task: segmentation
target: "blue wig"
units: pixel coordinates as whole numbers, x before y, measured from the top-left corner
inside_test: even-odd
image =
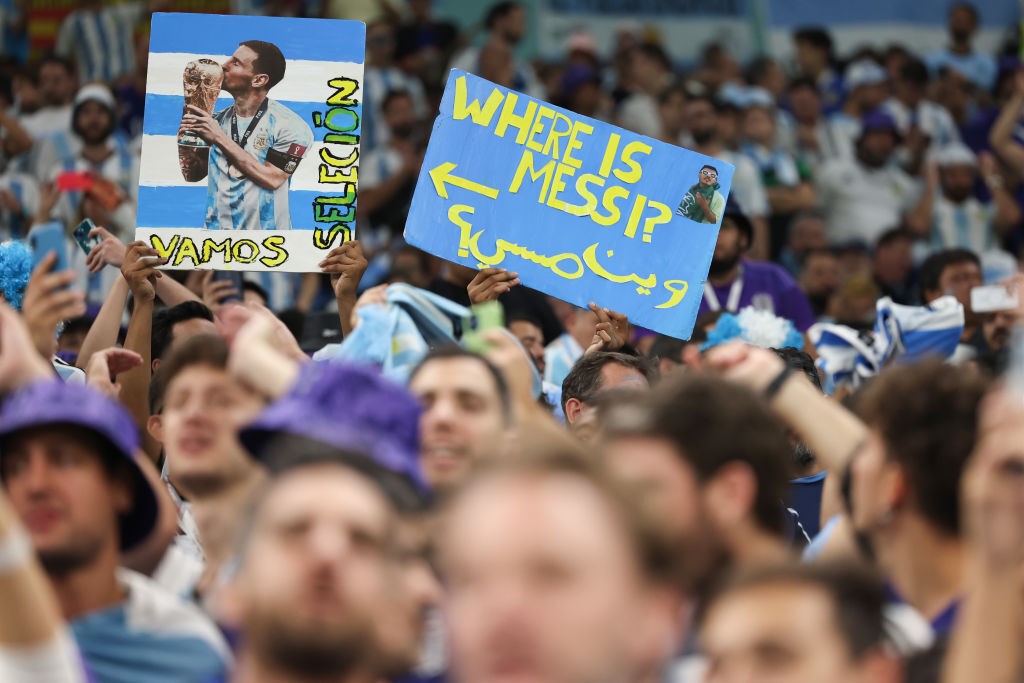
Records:
[[[12,240],[0,244],[0,296],[16,310],[21,310],[23,297],[32,271],[32,254],[25,242]]]

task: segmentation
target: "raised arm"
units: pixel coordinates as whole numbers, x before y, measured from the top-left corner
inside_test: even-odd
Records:
[[[990,132],[989,141],[994,152],[1017,173],[1024,173],[1024,147],[1013,139],[1013,132],[1024,111],[1024,72],[1019,71],[1015,78],[1013,94],[1004,106]]]

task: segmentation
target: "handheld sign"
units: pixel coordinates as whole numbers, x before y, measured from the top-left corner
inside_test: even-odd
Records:
[[[152,23],[140,181],[137,238],[147,242],[169,260],[167,268],[301,272],[316,270],[326,251],[353,237],[360,131],[365,25],[352,21],[196,14],[155,14]]]
[[[626,314],[636,324],[685,340],[692,331],[733,175],[732,165],[617,128],[522,95],[467,73],[451,71],[415,191],[405,233],[406,241],[437,256],[474,268],[501,267],[516,271],[523,284],[583,307],[591,301]]]

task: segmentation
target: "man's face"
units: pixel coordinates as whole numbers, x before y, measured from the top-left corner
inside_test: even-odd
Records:
[[[790,105],[794,116],[799,122],[811,122],[816,120],[820,117],[822,104],[820,94],[815,90],[809,87],[799,87],[790,91],[789,96]]]
[[[905,282],[913,265],[912,256],[912,243],[910,239],[897,239],[883,246],[881,245],[876,248],[874,256],[874,267],[875,275],[880,278],[883,282],[893,284]]]
[[[399,575],[399,588],[388,595],[390,605],[376,614],[377,637],[380,642],[385,664],[384,676],[392,680],[409,672],[419,661],[429,612],[438,606],[442,597],[442,589],[431,563],[430,539],[425,520],[407,518],[400,521],[397,528],[396,544]]]
[[[76,112],[75,121],[75,129],[85,143],[93,145],[101,143],[107,139],[113,131],[114,127],[113,115],[105,106],[95,101],[88,101],[81,105]]]
[[[871,429],[863,446],[856,455],[851,465],[852,520],[854,528],[858,531],[869,535],[881,528],[893,511],[894,491],[898,485],[899,467],[887,457],[885,444],[877,430]]]
[[[173,482],[188,494],[194,496],[210,495],[228,485],[245,478],[257,467],[239,442],[237,432],[259,412],[264,404],[258,395],[244,388],[225,370],[205,365],[194,365],[186,368],[173,378],[165,391],[162,421],[165,453],[168,459]]]
[[[824,221],[817,217],[807,217],[795,224],[792,228],[789,239],[789,247],[799,254],[814,250],[827,248],[828,240]]]
[[[895,148],[895,139],[893,133],[886,131],[871,131],[864,134],[858,145],[860,160],[870,168],[880,168],[887,163]]]
[[[947,199],[956,203],[961,203],[971,197],[976,179],[976,172],[973,166],[964,164],[944,166],[940,171],[940,175],[943,192]]]
[[[979,265],[971,261],[966,261],[946,266],[941,275],[939,281],[940,291],[944,294],[952,294],[964,307],[966,313],[973,314],[973,310],[970,305],[970,292],[972,288],[983,285],[983,280]]]
[[[192,318],[174,324],[171,331],[171,341],[168,347],[164,352],[164,356],[168,355],[171,351],[188,339],[195,336],[202,335],[217,335],[217,329],[215,324],[211,321],[201,318]],[[154,373],[159,366],[161,359],[153,359],[153,367]]]
[[[572,427],[576,437],[585,442],[590,442],[598,438],[600,426],[596,399],[601,395],[620,389],[625,390],[641,391],[649,389],[649,381],[642,373],[633,368],[622,365],[616,362],[608,362],[601,367],[599,388],[594,395],[581,397],[578,409],[574,407],[575,402],[566,402],[566,421]]]
[[[131,500],[127,486],[109,478],[99,455],[79,432],[57,427],[40,427],[16,434],[5,442],[2,463],[3,480],[12,505],[29,534],[40,560],[50,574],[60,574],[87,566],[108,546],[118,547],[118,515],[129,511]]]
[[[694,139],[697,144],[706,144],[713,139],[717,131],[717,119],[715,111],[709,102],[702,100],[694,100],[686,105],[686,116],[689,129]]]
[[[839,262],[833,255],[825,253],[820,253],[807,257],[801,279],[801,287],[808,296],[829,296],[838,289],[840,281]]]
[[[627,680],[635,663],[635,640],[643,630],[644,588],[630,545],[607,503],[588,483],[566,475],[505,477],[481,482],[461,498],[450,511],[441,553],[442,565],[449,589],[447,611],[452,646],[451,661],[457,679],[482,683],[585,683],[601,680]]]
[[[419,370],[410,382],[410,389],[424,407],[420,422],[421,440],[420,464],[427,479],[434,488],[448,487],[461,481],[473,461],[486,455],[498,447],[505,429],[505,418],[497,384],[487,367],[479,359],[468,357],[433,359]]]
[[[40,68],[39,77],[39,90],[45,106],[61,106],[70,102],[73,97],[75,88],[74,78],[63,65],[56,63],[46,63]]]
[[[767,146],[772,146],[775,136],[775,122],[772,111],[759,105],[746,109],[743,116],[743,133],[745,137],[756,143]]]
[[[684,130],[686,125],[686,113],[685,108],[686,100],[682,93],[677,92],[673,92],[665,101],[660,103],[659,110],[663,128],[667,131],[674,132],[678,132]]]
[[[730,218],[725,218],[720,229],[713,255],[711,271],[721,273],[726,272],[738,262],[746,248],[746,237]]]
[[[961,43],[967,43],[977,28],[973,15],[965,8],[957,7],[952,10],[949,15],[949,32],[954,41]]]
[[[410,139],[415,131],[416,123],[416,117],[411,97],[405,96],[399,96],[391,99],[384,114],[385,121],[392,134],[398,139]]]
[[[508,329],[519,341],[530,356],[538,371],[543,374],[545,367],[543,336],[542,330],[538,326],[524,320],[509,322]]]
[[[717,183],[717,171],[710,168],[702,168],[698,174],[698,181],[702,187],[710,187]]]
[[[1016,311],[1008,310],[996,312],[987,316],[983,324],[983,331],[986,342],[989,348],[994,351],[1000,351],[1005,349],[1010,340],[1011,333],[1018,319]]]
[[[708,661],[707,683],[821,683],[867,683],[871,678],[864,664],[854,660],[839,630],[833,601],[825,590],[811,586],[781,583],[737,590],[726,595],[713,605],[704,622],[701,638]]]
[[[401,585],[394,552],[394,516],[388,503],[375,485],[354,471],[335,465],[320,465],[286,472],[274,483],[260,509],[233,589],[242,628],[249,645],[264,658],[288,673],[321,680],[376,665],[375,619],[388,603],[389,597]]]
[[[827,65],[827,54],[822,50],[808,42],[804,41],[798,41],[795,43],[796,51],[796,60],[801,72],[812,76],[817,74],[820,69]]]
[[[503,17],[497,22],[496,27],[498,34],[502,37],[504,41],[512,45],[518,44],[522,39],[525,34],[526,28],[526,17],[524,9],[518,6],[512,9]]]
[[[861,110],[865,112],[872,111],[881,105],[889,95],[889,89],[886,82],[863,85],[856,89],[856,96],[857,100],[861,105]]]
[[[254,69],[254,64],[258,57],[257,52],[246,46],[239,46],[231,57],[223,64],[224,74],[222,85],[223,90],[232,94],[243,92],[255,87],[254,82],[257,75]]]

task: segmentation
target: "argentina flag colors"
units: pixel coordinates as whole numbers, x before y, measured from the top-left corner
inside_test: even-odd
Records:
[[[353,21],[197,14],[155,14],[152,24],[139,193],[137,238],[148,242],[169,259],[168,268],[311,272],[330,249],[354,235],[365,35],[365,24]],[[185,101],[183,74],[187,65],[201,59],[214,74],[246,41],[265,41],[278,47],[286,62],[283,79],[270,87],[264,114],[244,119],[241,112],[232,127],[233,95],[222,89],[213,110],[214,120],[260,163],[286,181],[278,188],[262,186],[239,171],[217,147],[209,155],[209,173],[192,183],[186,180],[179,162],[179,136]]]

